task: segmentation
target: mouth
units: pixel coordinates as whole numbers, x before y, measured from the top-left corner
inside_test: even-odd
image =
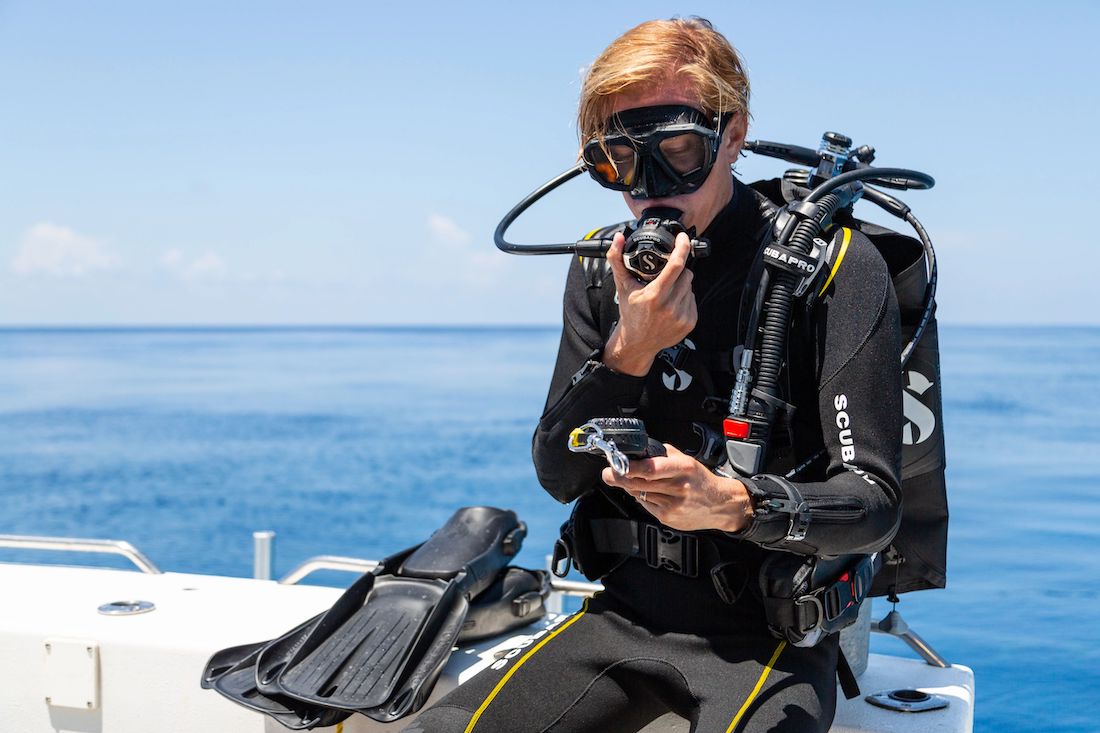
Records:
[[[638,199],[636,201],[645,208],[656,207],[668,207],[678,209],[682,211],[687,211],[684,205],[686,196],[676,195],[678,196]]]
[[[684,197],[680,196],[647,199],[640,201],[643,210],[658,207],[675,209],[681,212],[679,219],[685,226],[690,226],[693,216],[688,207],[684,206]]]

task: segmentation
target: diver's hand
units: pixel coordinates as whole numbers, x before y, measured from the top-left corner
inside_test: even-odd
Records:
[[[685,267],[691,250],[690,241],[686,233],[680,233],[675,240],[675,247],[665,266],[655,279],[647,283],[640,282],[627,270],[623,261],[624,236],[620,233],[615,235],[607,256],[614,277],[619,307],[619,320],[605,345],[602,362],[616,372],[645,377],[659,352],[677,344],[694,329],[697,318],[696,301],[691,287],[693,273]]]
[[[744,528],[753,514],[751,500],[745,485],[737,479],[719,476],[692,457],[685,454],[673,446],[665,444],[667,455],[643,459],[631,459],[627,476],[620,476],[610,468],[603,469],[602,480],[609,485],[619,487],[638,500],[642,507],[663,524],[680,531],[715,530],[734,532]]]

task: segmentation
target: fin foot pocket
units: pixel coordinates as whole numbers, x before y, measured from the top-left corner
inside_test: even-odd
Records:
[[[545,572],[505,567],[521,547],[527,528],[513,512],[489,507],[461,508],[423,544],[388,557],[378,568],[356,580],[327,611],[274,640],[222,650],[209,659],[201,684],[247,707],[263,712],[289,728],[298,730],[335,724],[357,711],[385,723],[421,709],[456,644],[494,635],[532,622],[543,615],[550,582]]]

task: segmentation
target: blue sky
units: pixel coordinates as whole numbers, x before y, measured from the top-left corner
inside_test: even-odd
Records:
[[[490,236],[501,215],[522,195],[571,164],[576,152],[573,116],[582,68],[615,36],[640,21],[679,13],[707,16],[743,52],[753,85],[751,136],[814,146],[824,130],[838,130],[879,149],[878,162],[920,168],[937,177],[937,188],[905,197],[933,235],[941,263],[940,319],[952,323],[1100,323],[1091,302],[1096,278],[1090,222],[1099,158],[1094,137],[1100,100],[1095,81],[1100,12],[1096,3],[782,3],[435,3],[23,2],[0,5],[0,324],[556,323],[566,258],[513,258],[495,251]],[[539,204],[513,231],[519,241],[562,241],[627,215],[619,196],[581,178]],[[746,181],[780,174],[782,163],[748,158],[738,168]]]

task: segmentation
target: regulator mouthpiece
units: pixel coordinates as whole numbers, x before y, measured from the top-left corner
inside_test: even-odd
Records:
[[[706,257],[710,251],[710,244],[708,240],[695,238],[695,227],[687,228],[681,223],[682,211],[668,207],[652,207],[643,211],[637,222],[637,226],[632,230],[628,228],[624,233],[626,237],[623,255],[625,267],[642,281],[647,282],[656,278],[666,265],[675,247],[676,237],[681,233],[686,233],[691,240],[693,257]]]

